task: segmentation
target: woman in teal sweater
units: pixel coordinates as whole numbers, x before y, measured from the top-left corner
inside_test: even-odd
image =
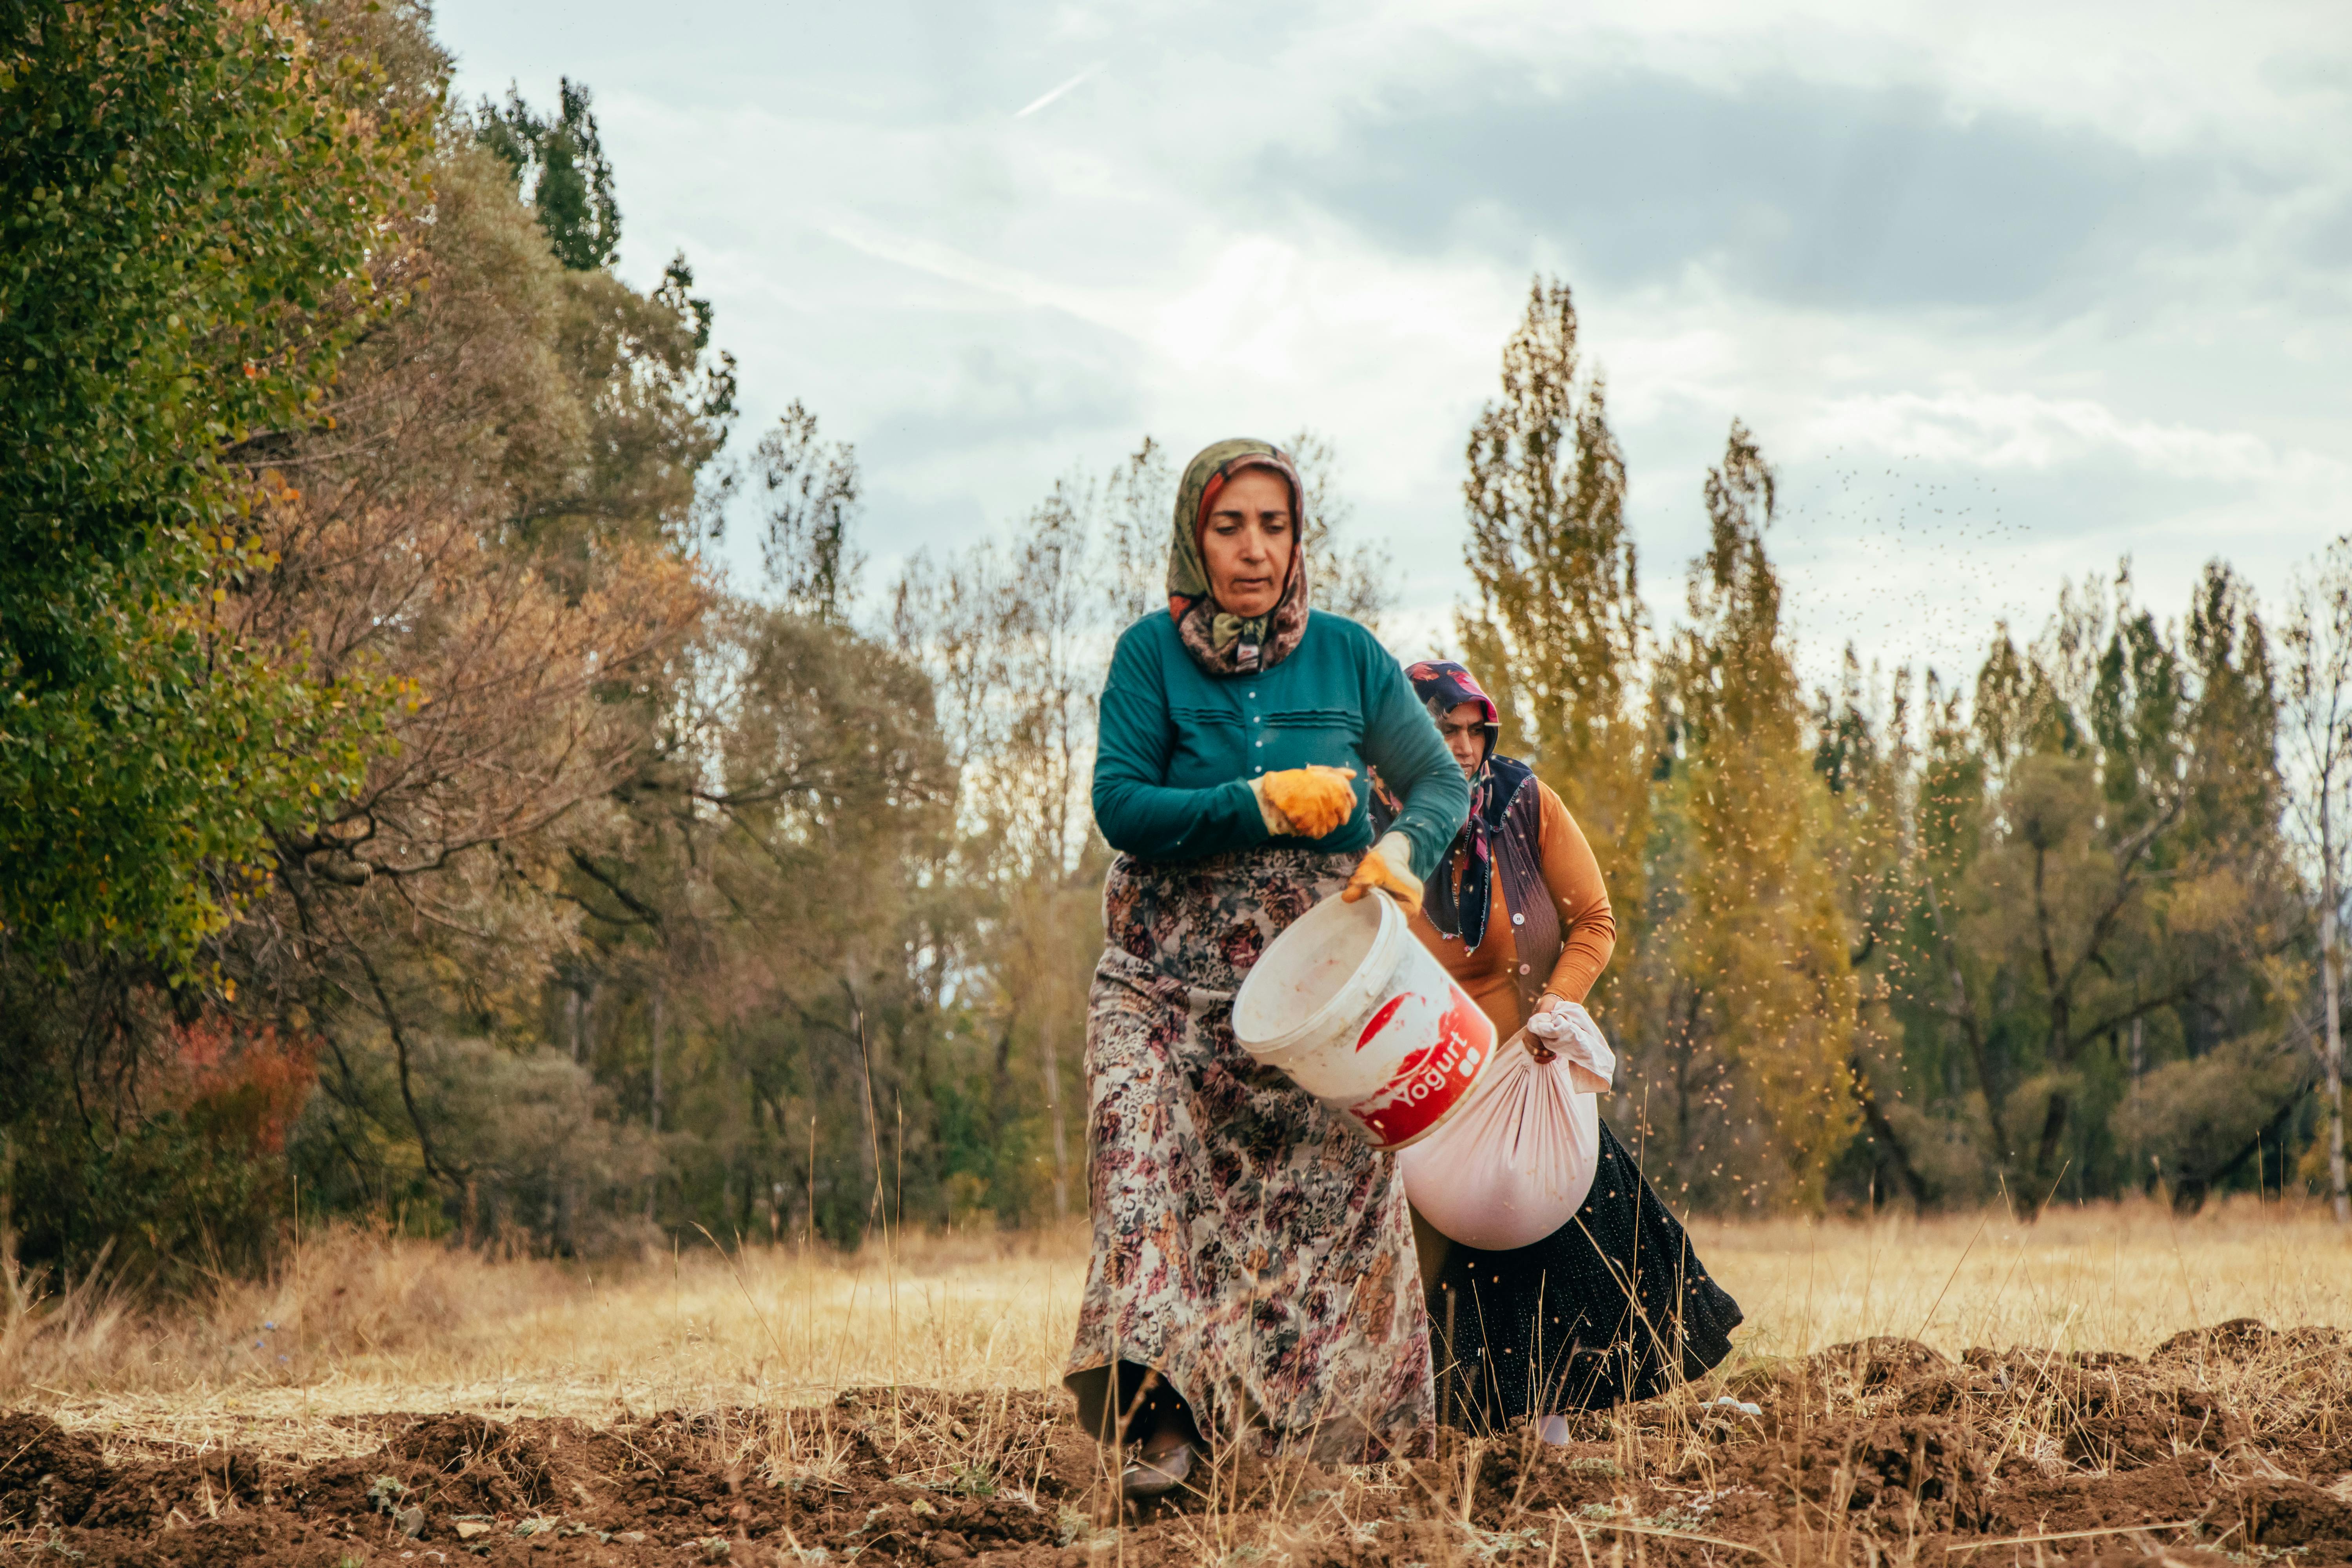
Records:
[[[1469,804],[1465,781],[1393,658],[1360,625],[1310,608],[1301,487],[1291,460],[1267,443],[1242,440],[1211,446],[1188,466],[1176,504],[1166,615],[1151,614],[1119,638],[1101,704],[1093,809],[1116,858],[1105,890],[1107,944],[1091,992],[1087,1042],[1092,1258],[1067,1379],[1090,1430],[1139,1449],[1123,1481],[1130,1495],[1153,1495],[1182,1482],[1203,1439],[1244,1434],[1327,1459],[1360,1459],[1403,1448],[1434,1415],[1429,1341],[1407,1206],[1391,1157],[1373,1152],[1283,1074],[1258,1066],[1234,1040],[1230,1005],[1242,979],[1276,933],[1326,896],[1361,897],[1375,888],[1417,909],[1421,881],[1459,831]],[[1376,846],[1367,808],[1367,763],[1378,769],[1404,808]]]

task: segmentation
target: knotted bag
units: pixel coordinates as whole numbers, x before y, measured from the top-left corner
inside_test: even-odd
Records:
[[[1454,1241],[1485,1250],[1508,1250],[1530,1245],[1555,1233],[1577,1214],[1591,1186],[1599,1155],[1597,1095],[1611,1089],[1615,1057],[1598,1026],[1582,1006],[1572,1003],[1532,1018],[1522,1035],[1486,1072],[1469,1100],[1430,1134],[1397,1155],[1409,1200],[1429,1224]]]

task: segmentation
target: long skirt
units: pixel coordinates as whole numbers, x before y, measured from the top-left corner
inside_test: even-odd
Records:
[[[1230,1011],[1239,984],[1277,932],[1344,884],[1357,857],[1271,847],[1172,865],[1117,858],[1105,885],[1107,946],[1091,991],[1087,1047],[1092,1256],[1067,1378],[1088,1429],[1108,1435],[1136,1420],[1156,1384],[1182,1398],[1205,1437],[1306,1454],[1323,1462],[1360,1461],[1409,1450],[1432,1429],[1434,1404],[1428,1323],[1416,1271],[1410,1213],[1393,1157],[1374,1152],[1284,1074],[1261,1067],[1235,1044]]]
[[[1727,1332],[1743,1320],[1738,1304],[1706,1274],[1681,1226],[1663,1205],[1604,1120],[1600,1125],[1600,1156],[1591,1194],[1570,1223],[1540,1242],[1507,1251],[1485,1251],[1449,1241],[1431,1293],[1444,1421],[1488,1431],[1543,1415],[1651,1397],[1680,1377],[1696,1378],[1720,1363],[1731,1348]]]

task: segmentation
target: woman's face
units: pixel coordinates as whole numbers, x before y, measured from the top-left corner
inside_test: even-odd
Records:
[[[1466,778],[1474,775],[1484,760],[1486,743],[1485,710],[1478,704],[1465,702],[1452,707],[1438,726],[1449,751],[1462,769]]]
[[[1292,514],[1288,485],[1277,473],[1253,468],[1236,474],[1220,489],[1202,531],[1202,551],[1213,597],[1224,611],[1245,619],[1268,615],[1278,604],[1287,576],[1295,546],[1296,521]]]

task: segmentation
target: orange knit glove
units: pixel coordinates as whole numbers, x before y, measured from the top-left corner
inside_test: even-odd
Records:
[[[1357,803],[1352,786],[1353,770],[1315,766],[1272,773],[1251,782],[1270,833],[1319,839],[1335,830],[1351,816]]]
[[[1423,905],[1423,884],[1411,870],[1411,843],[1402,834],[1391,833],[1383,837],[1362,859],[1340,897],[1347,902],[1356,902],[1376,887],[1391,894],[1408,916],[1421,912]]]

